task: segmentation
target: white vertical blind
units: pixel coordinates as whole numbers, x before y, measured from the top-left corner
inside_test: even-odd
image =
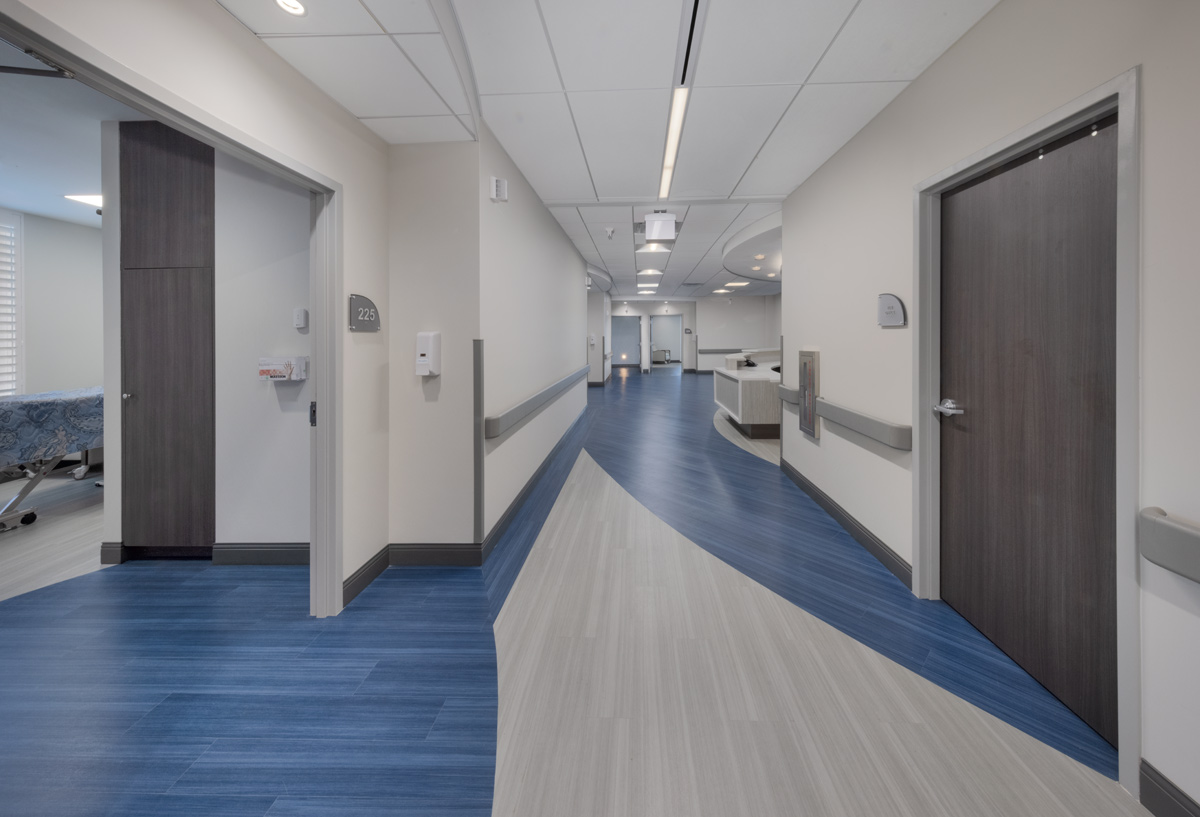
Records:
[[[19,214],[0,211],[0,397],[20,394],[23,377],[21,370],[22,356],[21,315],[20,302],[21,218]]]

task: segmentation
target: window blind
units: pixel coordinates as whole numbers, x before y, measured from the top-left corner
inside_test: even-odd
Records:
[[[20,379],[20,334],[18,301],[19,269],[18,265],[19,255],[19,221],[4,219],[0,221],[0,397],[18,394]]]

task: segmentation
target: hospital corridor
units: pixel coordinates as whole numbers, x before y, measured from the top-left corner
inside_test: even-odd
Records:
[[[1200,6],[1184,0],[148,0],[0,0],[0,817],[564,817],[1200,817],[1200,378],[1194,377],[1200,291],[1191,239],[1196,207]]]

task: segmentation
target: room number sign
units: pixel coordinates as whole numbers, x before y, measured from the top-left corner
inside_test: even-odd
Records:
[[[380,332],[380,314],[375,304],[367,297],[355,294],[350,294],[349,299],[350,312],[349,317],[349,332]]]

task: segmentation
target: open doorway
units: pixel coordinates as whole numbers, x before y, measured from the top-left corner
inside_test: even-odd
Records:
[[[683,338],[683,324],[682,315],[653,315],[650,320],[652,372],[677,376],[682,374]]]

